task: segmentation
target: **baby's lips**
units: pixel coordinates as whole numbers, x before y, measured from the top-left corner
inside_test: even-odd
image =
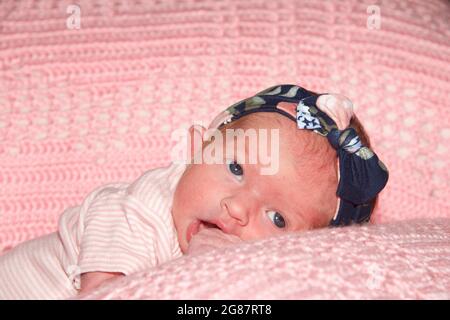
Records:
[[[221,230],[222,229],[214,228],[203,228],[205,229],[198,231],[200,232],[195,235],[199,237],[197,238],[212,240],[219,242],[227,243],[242,242],[242,241],[238,236],[231,234],[226,233]]]
[[[187,232],[187,240],[189,244],[199,233],[202,233],[201,238],[203,234],[202,231],[205,230],[217,230],[212,233],[208,232],[206,232],[207,236],[209,233],[209,236],[214,235],[214,232],[219,232],[224,233],[221,229],[214,227],[214,223],[208,223],[204,221],[198,220],[192,222],[191,223],[188,227]]]
[[[188,227],[187,231],[186,232],[186,238],[188,243],[190,243],[193,237],[197,234],[200,229],[201,225],[201,222],[199,221],[193,221]]]
[[[202,223],[197,234],[196,232],[196,234],[192,237],[212,237],[212,236],[216,237],[226,235],[223,231],[218,228],[206,228]]]

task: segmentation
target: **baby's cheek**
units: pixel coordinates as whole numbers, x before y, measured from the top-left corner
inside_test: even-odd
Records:
[[[187,196],[192,200],[199,198],[201,198],[204,193],[208,188],[209,181],[210,179],[210,175],[206,169],[204,165],[194,165],[186,178],[183,187],[185,191],[186,196]]]

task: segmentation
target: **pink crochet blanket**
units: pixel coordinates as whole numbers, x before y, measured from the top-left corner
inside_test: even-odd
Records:
[[[219,249],[193,256],[186,256],[153,269],[137,273],[105,285],[80,298],[85,299],[450,299],[450,219],[414,220],[373,226],[355,227],[331,230],[317,230],[241,244],[225,249]]]
[[[209,123],[217,112],[241,99],[275,84],[294,83],[319,92],[340,92],[354,101],[356,111],[369,133],[375,150],[391,172],[389,183],[380,196],[379,206],[372,221],[380,223],[417,218],[450,217],[449,153],[450,119],[448,115],[450,84],[450,3],[444,0],[420,1],[382,1],[377,8],[371,0],[325,1],[288,0],[278,1],[198,0],[133,1],[77,0],[78,11],[69,6],[73,1],[4,0],[0,2],[0,253],[26,240],[54,231],[59,215],[68,207],[79,204],[91,190],[105,183],[135,180],[144,170],[170,163],[170,151],[176,142],[170,136],[174,130],[195,122]]]

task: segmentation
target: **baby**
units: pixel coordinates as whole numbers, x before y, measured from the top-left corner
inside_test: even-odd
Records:
[[[189,163],[173,163],[167,167],[149,170],[131,184],[123,183],[108,184],[91,192],[80,206],[68,208],[60,217],[57,232],[24,243],[0,257],[0,299],[64,299],[86,292],[106,281],[154,266],[187,254],[224,246],[240,241],[254,240],[291,232],[325,227],[367,222],[375,207],[378,193],[384,188],[388,179],[387,169],[372,150],[366,133],[353,112],[351,101],[340,95],[318,95],[295,85],[277,85],[233,105],[217,116],[207,129],[201,126],[191,126],[189,130]],[[267,161],[262,161],[260,150],[268,145],[271,152],[271,169],[267,171]],[[247,160],[254,150],[260,156],[255,161]],[[258,141],[245,139],[252,129]]]

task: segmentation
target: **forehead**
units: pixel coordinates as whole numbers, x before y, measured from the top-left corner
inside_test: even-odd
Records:
[[[229,147],[225,138],[228,130],[233,132],[234,138],[231,142],[234,147],[236,152],[245,152],[246,157],[251,152],[257,153],[267,151],[266,153],[273,151],[278,151],[281,162],[288,165],[298,161],[303,162],[311,158],[311,154],[307,148],[314,139],[312,131],[298,129],[296,123],[287,117],[274,112],[257,112],[241,118],[221,128],[225,145]],[[237,150],[238,140],[245,145],[245,150]],[[252,133],[257,139],[256,144],[251,140]]]

